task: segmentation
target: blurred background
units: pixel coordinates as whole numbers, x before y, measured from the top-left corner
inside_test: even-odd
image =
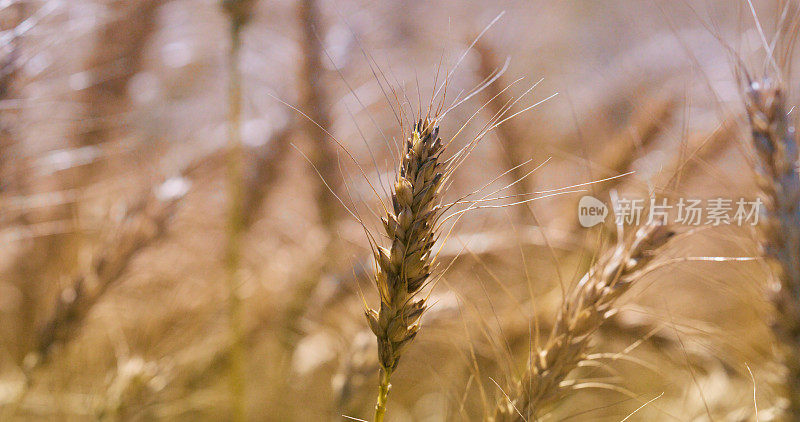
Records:
[[[0,0],[0,410],[0,420],[250,420],[289,421],[371,419],[377,387],[377,346],[363,316],[364,302],[377,306],[370,244],[342,202],[378,234],[381,197],[385,198],[396,164],[394,146],[407,136],[409,117],[466,96],[485,81],[492,81],[441,121],[441,137],[463,147],[510,105],[509,115],[547,99],[488,133],[456,173],[444,199],[452,202],[494,180],[484,192],[494,192],[542,166],[506,191],[511,195],[560,188],[635,171],[630,175],[584,188],[605,201],[612,190],[634,197],[756,198],[736,65],[764,69],[765,46],[756,22],[771,41],[783,12],[793,16],[798,8],[783,1],[627,1],[623,0],[451,1],[254,0],[253,9],[226,14],[218,0]],[[627,420],[757,420],[768,420],[780,402],[766,300],[767,272],[762,261],[708,262],[684,257],[751,257],[759,255],[752,227],[698,227],[674,242],[660,266],[623,299],[623,306],[595,338],[593,363],[576,371],[574,389],[547,416],[548,420],[619,421],[652,398],[664,394]],[[482,420],[525,366],[536,327],[547,334],[562,298],[562,287],[573,285],[616,236],[612,222],[586,230],[577,224],[578,194],[565,194],[515,206],[469,211],[457,222],[440,255],[439,275],[422,329],[394,376],[387,421]],[[229,111],[237,99],[234,80],[241,83],[241,112]],[[239,12],[246,17],[238,26],[230,21]]]

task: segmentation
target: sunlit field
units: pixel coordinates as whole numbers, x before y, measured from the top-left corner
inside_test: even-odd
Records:
[[[796,44],[800,28],[800,3],[787,0],[626,1],[622,0],[451,1],[268,0],[0,0],[0,421],[612,421],[800,421],[800,171],[798,167]]]

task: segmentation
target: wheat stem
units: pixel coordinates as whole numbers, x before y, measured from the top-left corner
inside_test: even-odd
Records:
[[[239,274],[241,255],[241,240],[245,227],[243,215],[243,209],[245,198],[244,191],[243,162],[244,158],[241,137],[242,103],[241,74],[239,67],[239,54],[241,47],[241,31],[246,23],[252,17],[253,0],[223,0],[222,4],[230,19],[230,44],[227,60],[229,82],[228,89],[228,170],[229,208],[224,267],[225,268],[228,293],[228,317],[230,341],[229,379],[232,409],[232,421],[246,421],[246,385],[243,338],[242,305],[239,289],[241,282]]]
[[[386,405],[388,400],[388,396],[390,388],[390,381],[391,373],[383,368],[381,368],[379,375],[380,378],[379,383],[379,393],[377,399],[377,404],[376,404],[374,420],[376,422],[383,422],[386,409]]]

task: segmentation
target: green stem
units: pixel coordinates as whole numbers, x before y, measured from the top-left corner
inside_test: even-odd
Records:
[[[391,373],[384,368],[380,368],[380,380],[379,391],[375,412],[374,422],[383,422],[387,404],[389,391],[391,386],[390,381]]]

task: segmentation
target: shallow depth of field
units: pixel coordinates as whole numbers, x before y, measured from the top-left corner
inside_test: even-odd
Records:
[[[578,200],[588,194],[609,205],[612,197],[644,200],[733,199],[760,198],[750,132],[744,105],[742,68],[756,77],[776,75],[771,57],[791,58],[799,6],[783,0],[630,1],[626,0],[448,1],[254,0],[252,10],[236,10],[237,1],[200,0],[0,0],[0,421],[219,421],[372,420],[378,391],[378,349],[363,309],[379,307],[371,242],[359,220],[379,244],[388,246],[380,219],[395,181],[399,155],[416,117],[448,108],[438,127],[451,155],[481,137],[442,191],[444,203],[457,202],[443,223],[432,280],[421,292],[430,306],[391,379],[386,421],[490,420],[546,341],[564,299],[596,260],[637,230],[636,223],[615,227],[613,210],[604,223],[586,229],[578,222]],[[591,334],[583,362],[561,382],[559,397],[537,414],[537,421],[777,421],[785,405],[784,370],[772,331],[774,270],[759,244],[758,225],[710,224],[704,215],[698,225],[675,224],[676,234]],[[789,67],[783,74],[790,118],[796,82]]]

